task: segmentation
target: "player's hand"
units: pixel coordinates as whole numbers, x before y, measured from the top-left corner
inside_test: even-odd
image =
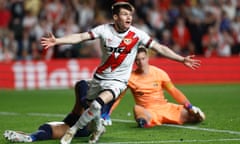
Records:
[[[41,40],[41,44],[45,50],[49,48],[54,46],[55,44],[56,46],[56,40],[55,36],[51,33],[50,34],[49,32],[48,37],[42,37]]]
[[[189,113],[193,116],[199,121],[200,121],[200,122],[205,120],[206,119],[205,115],[201,110],[201,109],[195,106],[192,106],[192,107],[188,109]]]
[[[195,55],[192,55],[184,57],[184,62],[183,60],[184,65],[187,65],[185,66],[192,68],[190,69],[195,69],[199,68],[201,61],[196,59],[192,59],[196,56]]]

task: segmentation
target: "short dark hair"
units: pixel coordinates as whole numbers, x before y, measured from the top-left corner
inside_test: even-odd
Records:
[[[144,46],[140,45],[138,48],[137,54],[142,53],[140,52],[145,52],[143,53],[148,54],[147,50]]]
[[[134,9],[133,5],[128,2],[117,2],[113,4],[111,8],[112,10],[112,15],[117,14],[119,14],[121,8],[123,8],[128,10],[132,12],[134,11]]]

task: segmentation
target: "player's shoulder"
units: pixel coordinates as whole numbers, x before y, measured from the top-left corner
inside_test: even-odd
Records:
[[[148,66],[150,67],[150,71],[154,72],[155,73],[159,73],[164,74],[162,73],[167,74],[165,73],[167,72],[162,69],[153,65]]]
[[[164,81],[170,81],[170,78],[167,72],[164,70],[158,67],[151,65],[150,66],[150,72],[152,76],[161,81],[163,80]]]
[[[149,65],[149,67],[151,70],[158,71],[164,71],[162,69],[158,67],[153,65]]]
[[[135,32],[138,33],[142,34],[140,33],[147,33],[142,30],[134,26],[132,26],[131,25],[130,30]]]
[[[132,69],[131,75],[129,81],[135,81],[137,78],[138,80],[139,74],[136,70],[135,68],[133,71]]]
[[[105,37],[106,36],[110,34],[111,32],[112,27],[110,23],[108,23],[104,24],[98,25],[91,29],[90,31],[94,34],[95,38],[101,36]]]
[[[111,23],[107,23],[105,24],[101,24],[94,27],[94,29],[108,29],[113,26],[112,25]]]
[[[130,29],[130,31],[134,32],[141,40],[144,40],[145,44],[147,44],[149,39],[150,39],[150,35],[148,34],[144,31],[134,26],[131,26]]]
[[[132,70],[131,73],[131,77],[134,77],[136,74],[136,70]]]

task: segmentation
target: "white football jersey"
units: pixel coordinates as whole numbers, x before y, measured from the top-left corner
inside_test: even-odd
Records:
[[[101,79],[105,79],[106,80],[108,79],[121,81],[127,83],[131,73],[137,51],[139,45],[143,45],[150,48],[153,44],[153,40],[152,39],[148,34],[143,31],[132,26],[129,29],[129,30],[123,33],[119,33],[114,29],[113,24],[104,24],[98,26],[94,28],[89,32],[92,37],[92,39],[100,38],[102,43],[102,57],[100,66],[96,69],[95,76]]]

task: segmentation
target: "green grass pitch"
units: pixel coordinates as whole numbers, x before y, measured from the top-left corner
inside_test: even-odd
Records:
[[[240,144],[240,84],[210,84],[208,85],[177,85],[178,88],[183,91],[192,103],[193,104],[200,107],[205,113],[207,119],[203,123],[196,125],[185,125],[181,126],[165,125],[147,129],[141,129],[137,128],[132,115],[133,100],[129,92],[128,92],[112,115],[113,122],[112,126],[107,127],[107,131],[100,139],[99,143],[116,144],[137,144],[142,143],[146,144],[171,143],[171,144],[178,143],[200,144],[204,143],[211,144]],[[72,89],[68,89],[66,90],[0,90],[0,143],[5,144],[9,143],[4,138],[2,134],[7,129],[24,131],[29,133],[35,131],[41,123],[52,121],[61,121],[64,116],[70,111],[74,103],[74,93]],[[86,143],[89,138],[75,138],[72,142],[73,144]],[[59,143],[59,140],[51,140],[47,141],[35,142],[35,144],[54,144]],[[168,94],[169,101],[173,101]]]

